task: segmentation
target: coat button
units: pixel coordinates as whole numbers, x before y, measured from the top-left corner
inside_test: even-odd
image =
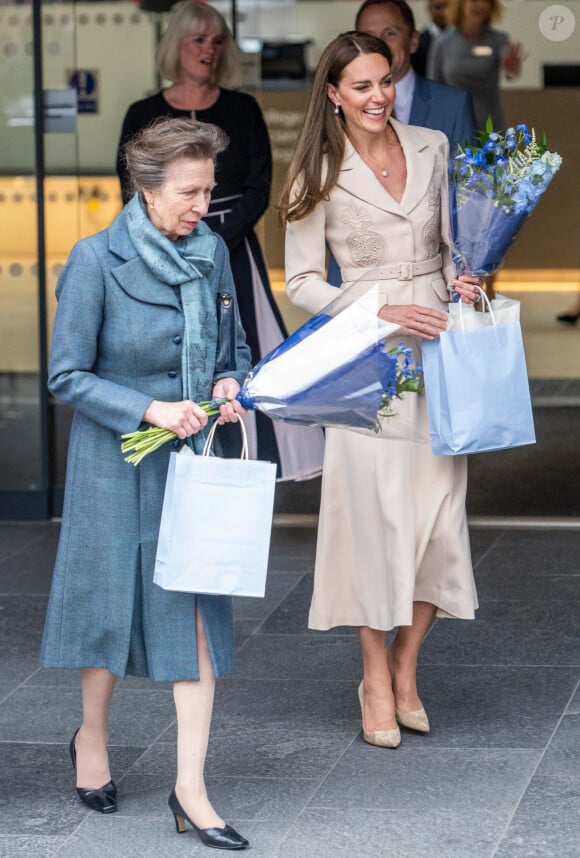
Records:
[[[173,339],[173,342],[178,345],[182,343],[182,338],[180,335],[176,335]]]
[[[173,379],[174,377],[175,379],[177,375],[177,371],[175,370],[171,370],[169,371],[168,372],[168,376]]]
[[[179,439],[177,439],[172,442],[172,445],[174,449],[178,449],[181,447],[182,443],[183,442]]]

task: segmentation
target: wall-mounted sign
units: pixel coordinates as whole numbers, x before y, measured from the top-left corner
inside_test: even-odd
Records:
[[[74,88],[66,89],[49,89],[43,90],[44,129],[46,133],[75,133],[77,129],[77,94]]]
[[[99,80],[99,72],[96,70],[82,69],[67,70],[67,85],[77,90],[78,104],[78,110],[79,114],[95,114],[99,113],[98,104],[99,88],[98,84]]]

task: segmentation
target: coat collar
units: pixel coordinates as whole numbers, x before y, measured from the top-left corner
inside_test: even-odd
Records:
[[[127,224],[127,205],[108,228],[109,252],[119,259],[120,264],[111,268],[111,273],[124,291],[134,299],[146,303],[169,306],[181,309],[179,290],[159,281],[152,273],[138,253],[129,235]],[[212,232],[204,223],[200,224],[203,234]]]
[[[434,149],[416,127],[405,125],[391,118],[389,121],[397,134],[405,155],[407,168],[407,179],[404,194],[399,203],[384,189],[357,152],[349,140],[345,140],[345,153],[337,184],[353,196],[380,209],[405,217],[414,209],[424,196],[431,182],[436,154]]]

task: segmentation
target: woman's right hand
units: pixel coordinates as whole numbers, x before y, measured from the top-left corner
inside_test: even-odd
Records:
[[[510,43],[503,58],[503,67],[508,80],[515,80],[520,77],[523,63],[528,56],[520,42]]]
[[[438,336],[441,332],[446,330],[448,317],[446,314],[431,308],[419,305],[391,305],[385,304],[380,309],[378,315],[380,319],[400,325],[402,334],[418,336],[424,339],[431,340]]]
[[[157,427],[172,431],[182,440],[198,432],[205,427],[208,421],[208,416],[198,404],[190,400],[175,402],[170,402],[153,400],[150,404],[143,416],[143,421]]]

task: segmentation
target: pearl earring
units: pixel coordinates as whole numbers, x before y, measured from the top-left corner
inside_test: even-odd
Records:
[[[335,104],[334,111],[334,113],[338,115],[340,112],[340,106],[339,104]]]

